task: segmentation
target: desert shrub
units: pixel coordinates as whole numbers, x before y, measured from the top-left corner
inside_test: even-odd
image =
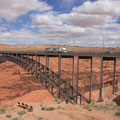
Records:
[[[43,118],[39,118],[36,120],[43,120]]]
[[[33,108],[29,108],[28,111],[28,112],[32,112],[33,110]]]
[[[103,102],[105,100],[102,99],[100,99],[96,102]]]
[[[19,120],[17,117],[15,118],[10,119],[12,120]]]
[[[22,116],[22,115],[26,114],[26,111],[20,111],[19,110],[18,115]]]
[[[6,108],[2,108],[4,107],[0,108],[0,114],[5,113],[6,112]]]
[[[120,111],[119,111],[115,113],[116,116],[120,116]]]
[[[10,110],[15,110],[15,108],[11,108]]]
[[[91,104],[87,104],[83,107],[89,111],[93,111],[92,110],[94,106],[94,104],[92,102]]]
[[[50,111],[55,110],[55,107],[51,106],[49,107],[45,110]]]
[[[43,105],[42,110],[50,111],[55,110],[55,107],[53,106],[44,106]]]
[[[7,118],[11,118],[13,116],[11,115],[6,115]]]
[[[120,107],[116,105],[112,104],[105,104],[104,108],[105,106],[105,109],[113,110],[117,110],[120,109]]]
[[[59,106],[58,105],[57,109],[63,109],[63,107]]]
[[[119,108],[119,106],[112,104],[107,104],[103,105],[96,105],[98,106],[94,108],[96,109],[100,110],[98,109],[107,110],[118,110]]]
[[[54,98],[54,102],[58,102],[56,103],[59,104],[61,103],[61,100],[56,98],[55,100]]]
[[[90,111],[93,109],[100,110],[116,110],[120,109],[120,107],[116,105],[112,104],[98,105],[95,103],[90,103],[92,104],[87,104],[83,107],[86,109]]]

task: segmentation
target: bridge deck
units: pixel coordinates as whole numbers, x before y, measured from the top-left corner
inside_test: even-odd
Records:
[[[21,54],[25,55],[30,54],[28,55],[33,55],[37,54],[39,56],[43,56],[48,55],[50,57],[58,57],[60,55],[63,57],[67,57],[65,58],[69,57],[68,58],[75,56],[90,57],[120,57],[120,53],[113,53],[109,54],[103,53],[69,53],[71,52],[65,53],[53,53],[39,52],[27,51],[29,52],[19,51],[15,52],[17,51],[0,51],[0,55],[1,54],[7,53],[6,54],[8,53],[13,54]]]

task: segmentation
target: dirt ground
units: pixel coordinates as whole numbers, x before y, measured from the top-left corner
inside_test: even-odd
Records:
[[[24,102],[28,105],[31,105],[33,107],[33,111],[32,112],[28,112],[28,110],[20,107],[16,104],[8,109],[7,109],[5,113],[1,114],[0,115],[0,120],[15,120],[15,118],[18,118],[18,120],[62,120],[60,119],[65,120],[119,120],[120,118],[120,116],[116,116],[115,114],[118,110],[111,109],[107,110],[106,109],[96,110],[95,109],[89,110],[85,109],[84,106],[75,105],[60,103],[62,104],[57,104],[56,102],[42,101],[38,103]],[[50,109],[44,110],[42,109],[47,107],[51,107],[55,109]],[[23,115],[19,115],[21,114],[17,113],[23,111],[27,112]],[[9,116],[10,116],[10,118],[6,117]]]

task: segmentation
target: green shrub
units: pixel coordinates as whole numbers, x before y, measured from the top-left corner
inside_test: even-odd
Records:
[[[20,111],[19,110],[18,115],[22,116],[22,115],[26,114],[26,111]]]
[[[105,104],[104,108],[105,106],[105,109],[113,110],[115,110],[119,109],[119,106],[112,104]]]
[[[58,105],[57,109],[63,109],[63,107],[59,106]]]
[[[61,100],[56,98],[55,100],[54,98],[54,102],[58,102],[56,103],[59,104],[61,103]]]
[[[12,120],[19,120],[17,117],[15,118],[10,119]]]
[[[94,107],[94,103],[90,103],[92,104],[87,104],[83,107],[89,111],[93,111],[92,110]]]
[[[92,108],[89,108],[88,111],[92,111]]]
[[[96,102],[103,102],[105,100],[102,99],[100,99]]]
[[[44,106],[43,105],[42,110],[50,111],[55,110],[55,107],[53,106]]]
[[[11,115],[6,115],[7,118],[11,118],[13,116]]]
[[[28,111],[28,112],[32,112],[33,110],[33,108],[29,108]]]
[[[43,120],[43,118],[38,118],[38,120]]]
[[[120,111],[119,111],[115,113],[116,116],[120,116]]]
[[[55,107],[51,106],[49,107],[45,110],[50,111],[55,110]]]
[[[95,103],[90,103],[92,104],[87,104],[83,107],[88,110],[92,109],[101,110],[119,110],[120,108],[119,106],[112,104],[98,105]]]
[[[6,112],[6,108],[0,108],[0,114],[5,113]]]

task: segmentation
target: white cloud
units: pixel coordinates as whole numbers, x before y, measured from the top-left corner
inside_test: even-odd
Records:
[[[98,15],[105,15],[116,16],[120,16],[120,1],[118,0],[97,0],[99,1],[92,2],[88,1],[83,4],[82,6],[76,7],[73,8],[73,11],[76,12],[83,14],[87,14]]]
[[[15,30],[8,32],[0,32],[0,43],[7,44],[26,44],[31,45],[38,44],[42,45],[46,44],[53,45],[53,44],[60,45],[74,45],[88,47],[102,47],[103,45],[103,32],[104,34],[104,39],[105,47],[115,47],[120,46],[120,41],[119,43],[120,37],[120,31],[116,32],[108,30],[109,31],[105,30],[103,31],[96,29],[92,28],[85,28],[82,32],[82,29],[78,27],[73,27],[75,28],[66,25],[62,27],[60,28],[62,29],[50,29],[48,26],[48,29],[43,28],[40,30],[40,34],[38,34],[34,33],[29,30],[24,29],[18,30],[20,31]]]
[[[104,25],[105,23],[114,21],[114,19],[110,16],[100,15],[96,15],[86,14],[88,15],[84,14],[80,14],[76,12],[73,12],[69,14],[63,14],[59,16],[62,20],[70,24],[72,24],[76,26],[84,27],[93,26],[100,25]]]
[[[52,25],[50,26],[55,25],[62,25],[62,21],[58,19],[58,18],[53,15],[55,14],[47,13],[45,14],[40,14],[32,15],[33,23],[33,24],[38,25]]]
[[[51,6],[48,5],[44,2],[37,0],[0,0],[0,17],[3,18],[4,18],[8,21],[9,21],[13,20],[22,15],[24,15],[31,10],[42,11],[50,10],[52,9]]]
[[[79,27],[75,26],[77,27],[70,25],[64,24],[63,21],[60,20],[59,17],[56,16],[52,14],[44,14],[40,15],[42,14],[38,14],[33,16],[32,15],[33,22],[33,26],[31,27],[36,27],[40,28],[40,34],[43,34],[41,33],[48,35],[53,35],[57,34],[66,36],[67,35],[73,34],[77,35],[77,34],[81,35],[79,34],[84,34],[85,30],[84,32],[84,28]]]
[[[94,26],[99,26],[104,25],[108,23],[112,23],[116,22],[118,16],[120,16],[120,1],[112,0],[97,0],[99,1],[91,2],[90,1],[84,2],[84,4],[78,7],[74,7],[71,12],[71,13],[66,14],[62,14],[59,16],[63,21],[76,26],[85,27],[92,26],[96,27]]]
[[[53,11],[51,11],[39,14],[33,14],[31,15],[32,21],[32,25],[29,27],[36,27],[38,28],[40,33],[38,34],[31,31],[30,30],[22,29],[18,31],[17,30],[13,30],[9,32],[1,32],[0,30],[0,43],[17,44],[44,44],[69,45],[74,45],[88,47],[102,47],[103,45],[103,33],[105,37],[105,46],[108,47],[115,47],[120,46],[120,41],[119,43],[120,37],[120,25],[116,23],[117,19],[118,16],[114,16],[117,15],[116,9],[119,8],[117,4],[115,9],[113,9],[112,14],[110,14],[110,8],[106,7],[107,10],[101,11],[101,14],[98,7],[98,12],[97,10],[98,4],[103,3],[103,0],[99,0],[95,2],[85,2],[83,5],[72,9],[71,13],[65,14],[58,14]],[[104,7],[108,1],[110,3],[114,1],[110,0],[105,0],[105,5],[102,6]],[[91,7],[85,7],[87,3],[89,3]],[[111,27],[111,29],[105,29],[108,28]]]

